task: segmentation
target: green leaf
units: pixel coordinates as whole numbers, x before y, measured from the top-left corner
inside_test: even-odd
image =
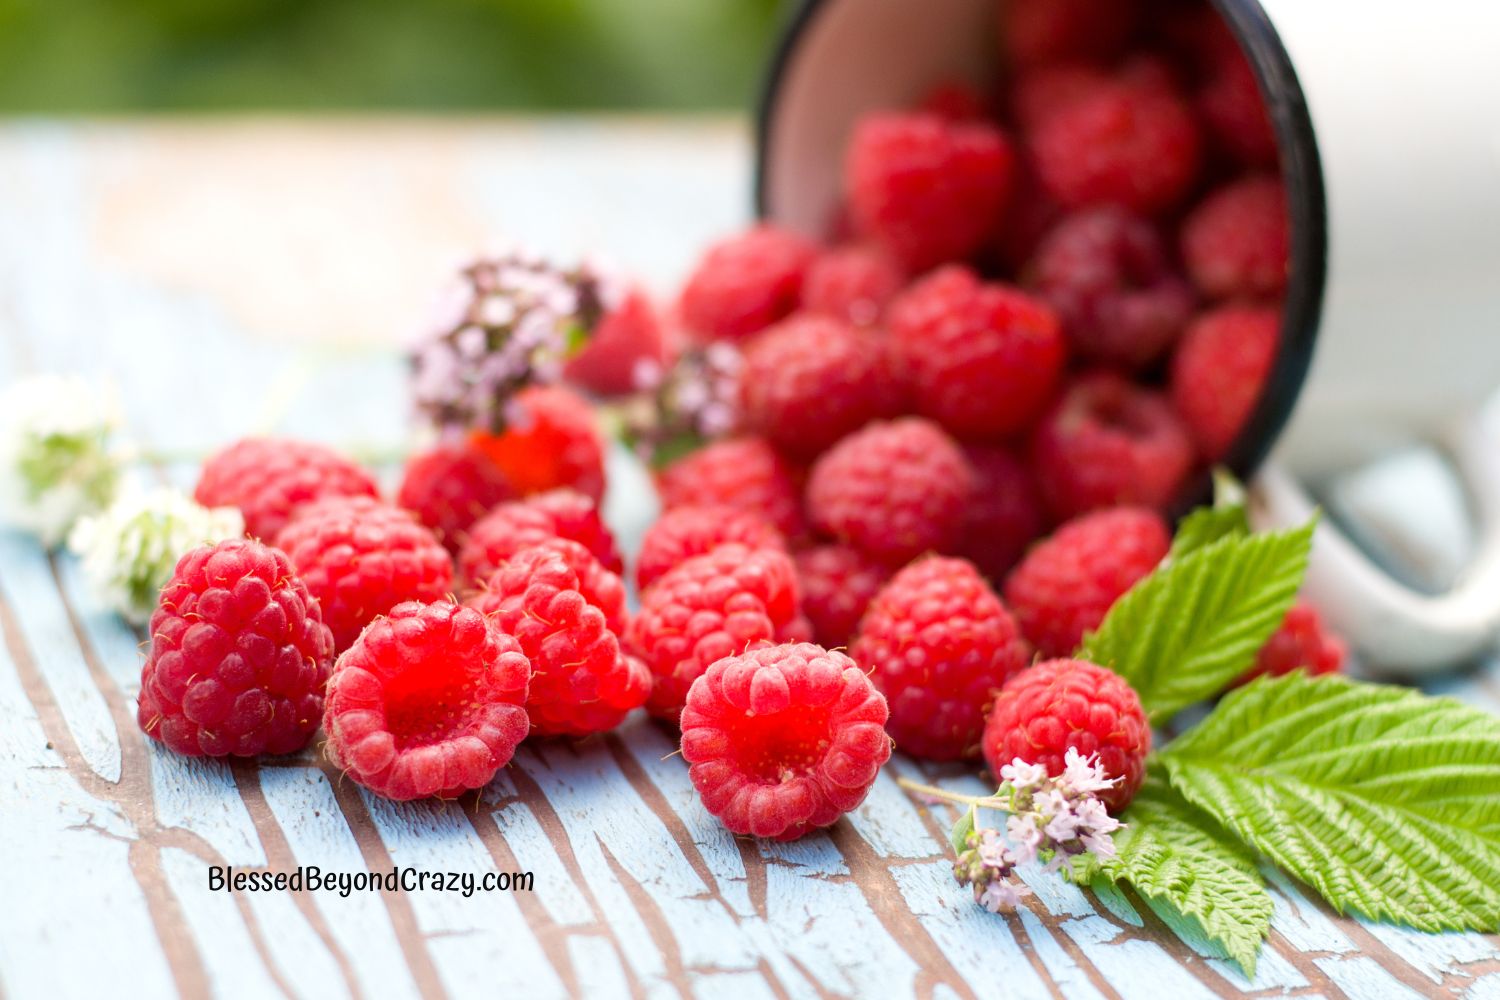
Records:
[[[1238,537],[1231,534],[1194,550],[1154,571],[1118,600],[1097,630],[1085,637],[1079,656],[1112,668],[1131,684],[1154,721],[1163,721],[1179,709],[1223,690],[1251,667],[1260,648],[1281,623],[1302,584],[1316,521],[1296,529]]]
[[[1121,819],[1127,826],[1115,835],[1116,857],[1094,865],[1094,878],[1130,883],[1143,898],[1181,919],[1166,918],[1181,937],[1203,939],[1240,965],[1247,977],[1253,976],[1258,952],[1269,931],[1273,905],[1256,867],[1256,857],[1207,815],[1171,788],[1159,766],[1150,765],[1146,781]]]
[[[967,840],[970,834],[974,831],[977,820],[977,807],[970,805],[955,824],[950,832],[950,843],[956,854],[961,854],[968,849]]]
[[[1241,504],[1228,506],[1201,507],[1194,510],[1181,521],[1172,543],[1171,556],[1175,559],[1179,559],[1191,552],[1227,537],[1242,537],[1251,533],[1245,507]]]
[[[1323,895],[1336,909],[1396,921],[1424,930],[1465,929],[1500,932],[1500,718],[1445,698],[1432,698],[1404,688],[1367,684],[1336,676],[1313,678],[1300,674],[1260,680],[1226,697],[1210,717],[1158,755],[1174,787],[1244,841]]]

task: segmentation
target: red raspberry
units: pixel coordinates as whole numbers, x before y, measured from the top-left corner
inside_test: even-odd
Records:
[[[619,577],[603,567],[582,545],[556,538],[520,552],[500,567],[470,604],[485,614],[500,631],[515,636],[531,662],[532,674],[526,705],[534,733],[543,736],[583,736],[616,728],[629,712],[643,705],[651,688],[651,674],[639,660],[623,655],[618,637],[626,621],[624,586]]]
[[[1123,504],[1137,504],[1164,509],[1179,495],[1193,464],[1193,446],[1186,427],[1165,397],[1111,372],[1099,371],[1079,376],[1036,428],[1032,443],[1032,457],[1041,489],[1053,514],[1062,519],[1096,509]]]
[[[1001,50],[1015,63],[1023,66],[1068,59],[1107,60],[1120,55],[1128,43],[1137,18],[1136,4],[1130,0],[1026,0],[1006,5],[1000,28]]]
[[[1122,780],[1098,797],[1115,816],[1125,809],[1144,780],[1145,760],[1151,745],[1151,730],[1137,695],[1127,682],[1110,670],[1085,661],[1054,658],[1023,671],[1006,684],[995,701],[983,735],[984,756],[994,775],[1018,758],[1028,763],[1044,765],[1054,778],[1063,772],[1066,753],[1069,747],[1088,757],[1096,754],[1106,776]]]
[[[1009,286],[979,283],[966,268],[944,268],[913,286],[891,306],[890,333],[896,359],[911,381],[917,408],[959,436],[998,437],[1023,429],[1035,419],[1052,396],[1065,361],[1065,345],[1057,317],[1044,303]]]
[[[1220,19],[1216,15],[1211,20],[1222,29],[1222,39],[1210,46],[1216,60],[1196,97],[1197,110],[1215,144],[1243,166],[1262,168],[1275,167],[1278,157],[1278,143],[1273,125],[1251,65]]]
[[[874,247],[851,245],[824,251],[814,262],[807,274],[802,293],[801,308],[806,312],[831,316],[861,326],[875,325],[880,321],[887,303],[899,292],[904,282],[903,272],[889,255]]]
[[[317,604],[283,552],[252,540],[237,539],[194,548],[180,559],[150,622],[151,651],[142,671],[137,720],[145,733],[176,752],[191,756],[247,756],[291,753],[304,747],[317,729],[323,708],[324,689],[333,656],[333,640]]]
[[[569,360],[564,369],[565,378],[603,396],[625,395],[636,389],[635,373],[642,362],[664,365],[666,356],[665,334],[661,320],[648,297],[638,289],[632,289],[620,304],[601,319],[581,351]]]
[[[689,330],[703,341],[744,339],[790,314],[798,306],[804,278],[817,253],[813,244],[797,234],[762,223],[739,235],[711,246],[689,279],[680,298],[681,317]]]
[[[1118,508],[1091,513],[1064,524],[1049,538],[1033,547],[1005,582],[1004,595],[1028,639],[1044,657],[1072,656],[1087,632],[1097,628],[1118,598],[1157,567],[1170,550],[1170,534],[1167,524],[1157,512],[1141,508]]]
[[[847,152],[844,176],[856,227],[886,248],[908,270],[915,273],[945,262],[965,258],[981,247],[996,229],[1010,195],[1015,158],[1006,136],[995,126],[979,122],[952,122],[931,114],[878,113],[865,116],[857,124]]]
[[[1005,213],[1005,221],[989,251],[1001,270],[1008,274],[1020,273],[1033,256],[1041,240],[1063,214],[1062,208],[1041,186],[1027,152],[1023,150],[1010,204]]]
[[[817,828],[829,826],[863,800],[891,752],[890,741],[882,729],[887,713],[884,700],[848,656],[808,643],[754,649],[716,661],[692,685],[682,717],[682,754],[691,766],[689,774],[706,808],[733,833],[791,841]]]
[[[1187,330],[1173,360],[1170,376],[1171,399],[1207,460],[1214,461],[1224,458],[1252,413],[1275,360],[1281,320],[1279,308],[1228,306],[1199,317]]]
[[[1286,197],[1281,181],[1272,175],[1246,177],[1209,194],[1184,221],[1181,235],[1183,259],[1190,275],[1201,291],[1210,298],[1255,297],[1278,297],[1285,291],[1289,267],[1290,239]]]
[[[475,432],[470,443],[497,465],[518,494],[525,495],[569,487],[601,503],[605,487],[604,444],[594,411],[586,399],[562,386],[532,386],[522,390],[514,399],[516,418],[502,435]]]
[[[902,394],[883,338],[826,316],[798,315],[757,336],[745,352],[741,391],[741,408],[745,427],[768,438],[783,452],[795,458],[811,458],[870,421],[895,415],[901,408]]]
[[[515,638],[490,627],[479,611],[445,602],[426,604],[408,601],[372,623],[338,662],[329,683],[324,723],[328,759],[357,783],[389,799],[406,800],[434,796],[451,798],[468,789],[484,787],[509,760],[530,726],[524,706],[531,666]]]
[[[514,497],[514,491],[504,473],[475,448],[458,445],[442,445],[412,457],[407,464],[397,496],[397,505],[414,513],[450,551],[456,553],[470,526],[496,505]]]
[[[900,750],[925,759],[954,760],[977,755],[987,710],[1003,684],[1030,662],[1031,651],[1011,614],[968,561],[933,556],[916,562],[897,573],[869,605],[850,652],[855,661],[868,671],[891,707],[887,728]]]
[[[1115,206],[1103,206],[1069,216],[1044,238],[1029,269],[1029,285],[1056,310],[1073,351],[1084,360],[1134,370],[1144,368],[1162,356],[1191,318],[1194,302],[1193,290],[1173,269],[1162,241],[1153,225]]]
[[[1343,668],[1348,647],[1341,637],[1326,629],[1318,610],[1299,600],[1287,613],[1282,624],[1259,651],[1255,666],[1236,682],[1242,684],[1261,676],[1281,676],[1302,668],[1314,676],[1339,672]]]
[[[801,551],[794,555],[802,596],[802,610],[811,623],[816,641],[830,648],[846,646],[853,636],[867,607],[891,576],[890,567],[849,545],[829,544]]]
[[[193,496],[197,502],[208,507],[230,506],[240,508],[248,537],[273,539],[300,505],[327,497],[350,496],[379,497],[379,488],[373,478],[359,466],[323,445],[287,439],[251,438],[238,441],[212,455],[204,464]]]
[[[1112,202],[1140,214],[1153,215],[1175,206],[1190,189],[1197,177],[1200,157],[1200,138],[1190,109],[1169,87],[1124,78],[1060,110],[1031,133],[1031,148],[1042,187],[1067,208]]]
[[[295,569],[321,607],[323,619],[332,632],[336,651],[347,649],[370,621],[404,601],[434,601],[450,593],[452,586],[452,561],[446,549],[408,512],[368,498],[335,498],[304,506],[276,538],[275,545],[287,554]]]
[[[653,715],[675,721],[685,702],[689,687],[713,661],[768,643],[809,639],[810,627],[800,614],[795,570],[789,556],[774,549],[753,549],[733,542],[689,559],[662,576],[642,595],[641,609],[626,629],[626,649],[641,658],[655,675],[655,685],[646,706]]]
[[[916,105],[916,110],[951,121],[970,121],[992,118],[992,111],[989,99],[977,88],[963,80],[949,80],[940,83],[931,88]]]
[[[473,525],[461,548],[458,561],[460,582],[480,586],[507,560],[522,550],[554,538],[560,538],[580,543],[612,573],[623,573],[623,563],[612,535],[602,520],[593,501],[575,490],[561,489],[500,505]]]
[[[663,507],[670,510],[682,506],[729,506],[758,515],[790,540],[801,538],[806,532],[801,509],[800,473],[763,438],[744,437],[714,442],[675,462],[658,475],[657,486]]]
[[[1010,95],[1010,105],[1013,118],[1028,133],[1043,125],[1063,109],[1070,107],[1108,87],[1112,78],[1108,72],[1098,66],[1080,62],[1044,63],[1021,73],[1013,83]]]
[[[990,580],[998,583],[1019,559],[1029,545],[1047,529],[1046,509],[1034,476],[1028,466],[1004,446],[972,445],[963,449],[975,477],[975,488],[968,509],[959,553],[973,563]]]
[[[959,539],[967,507],[973,491],[973,474],[959,447],[935,424],[916,417],[872,424],[839,442],[816,463],[808,480],[807,503],[811,519],[821,529],[882,559],[898,564],[927,551],[948,551]]]
[[[636,566],[637,587],[643,592],[657,579],[689,558],[707,553],[722,544],[741,543],[752,549],[767,548],[785,550],[785,542],[778,531],[757,515],[730,507],[711,506],[707,507],[678,507],[667,511],[644,533]]]

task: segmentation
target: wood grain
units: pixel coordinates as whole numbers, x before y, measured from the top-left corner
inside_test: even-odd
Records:
[[[894,784],[899,773],[973,793],[985,787],[976,773],[895,759],[861,808],[831,830],[785,846],[732,837],[702,810],[666,728],[639,717],[606,738],[527,745],[489,787],[453,802],[395,804],[364,794],[309,750],[289,759],[229,764],[178,759],[142,738],[134,719],[142,639],[90,596],[74,561],[0,534],[0,997],[436,997],[478,995],[753,998],[861,996],[1071,998],[1500,996],[1500,940],[1479,934],[1427,935],[1341,917],[1273,871],[1274,931],[1254,981],[1131,893],[1090,894],[1033,869],[1024,874],[1035,894],[1015,915],[987,915],[952,881],[944,834],[952,815],[913,801]],[[601,247],[663,288],[686,267],[697,245],[743,216],[746,152],[737,123],[624,121],[17,123],[0,129],[0,379],[47,368],[109,374],[121,388],[131,428],[148,451],[179,460],[140,473],[191,483],[193,456],[237,434],[275,429],[353,446],[403,447],[408,443],[398,345],[432,291],[435,247],[502,234],[569,256]],[[314,864],[325,871],[532,871],[535,893],[354,892],[212,892],[207,886],[209,865],[278,871]],[[651,514],[639,473],[617,454],[609,517],[628,539]],[[1433,687],[1500,711],[1500,663]]]

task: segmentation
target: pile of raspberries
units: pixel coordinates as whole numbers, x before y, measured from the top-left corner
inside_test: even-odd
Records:
[[[1229,32],[1205,4],[1178,3],[1162,18],[1127,0],[1032,0],[1007,6],[1000,33],[1008,79],[996,93],[944,85],[910,109],[869,114],[855,124],[844,159],[844,200],[822,244],[764,222],[707,250],[667,317],[633,293],[554,383],[522,389],[504,429],[478,428],[412,458],[392,498],[356,463],[320,445],[268,438],[239,441],[205,463],[196,499],[243,512],[247,537],[188,552],[160,597],[138,708],[143,730],[175,751],[198,756],[296,752],[322,731],[326,756],[355,782],[392,799],[455,795],[485,785],[524,739],[583,738],[612,730],[637,708],[680,730],[682,754],[707,809],[735,833],[789,840],[858,806],[893,749],[933,761],[1038,762],[1059,774],[1067,748],[1096,755],[1116,784],[1106,801],[1117,812],[1139,787],[1152,732],[1135,692],[1108,668],[1073,658],[1082,638],[1170,549],[1167,511],[1193,478],[1228,452],[1256,403],[1275,356],[1288,261],[1288,222],[1274,139],[1253,75]],[[662,513],[633,554],[630,601],[625,562],[598,510],[606,483],[598,407],[632,390],[632,370],[671,371],[675,359],[712,345],[738,354],[728,427],[655,470]],[[1262,652],[1255,673],[1340,669],[1344,647],[1300,604]]]

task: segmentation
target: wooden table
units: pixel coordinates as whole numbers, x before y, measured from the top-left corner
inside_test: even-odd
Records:
[[[978,775],[895,759],[860,810],[828,831],[785,846],[731,837],[700,808],[668,731],[641,718],[602,739],[527,746],[488,788],[455,802],[398,805],[364,794],[311,751],[289,759],[229,763],[181,759],[143,740],[134,720],[142,638],[90,598],[71,557],[50,557],[24,537],[0,534],[0,989],[3,997],[337,996],[926,997],[1117,997],[1153,1000],[1232,995],[1500,997],[1500,939],[1474,934],[1431,936],[1340,917],[1274,873],[1275,930],[1252,982],[1200,944],[1186,944],[1133,895],[1098,896],[1030,871],[1035,896],[1016,915],[987,915],[952,881],[944,836],[949,817],[916,804],[893,781],[901,773],[979,792]],[[739,121],[459,120],[11,123],[0,133],[0,379],[43,369],[108,373],[120,387],[132,432],[157,459],[139,472],[191,485],[194,457],[237,434],[272,430],[369,449],[400,449],[410,439],[399,350],[454,262],[498,233],[565,256],[600,250],[664,290],[705,240],[736,225],[747,211],[747,139]],[[209,866],[286,871],[309,865],[344,874],[408,866],[435,872],[533,872],[534,891],[462,895],[432,890],[354,893],[210,891]],[[609,514],[627,538],[650,513],[641,482],[622,458],[615,467]],[[1500,711],[1495,665],[1432,685]]]

